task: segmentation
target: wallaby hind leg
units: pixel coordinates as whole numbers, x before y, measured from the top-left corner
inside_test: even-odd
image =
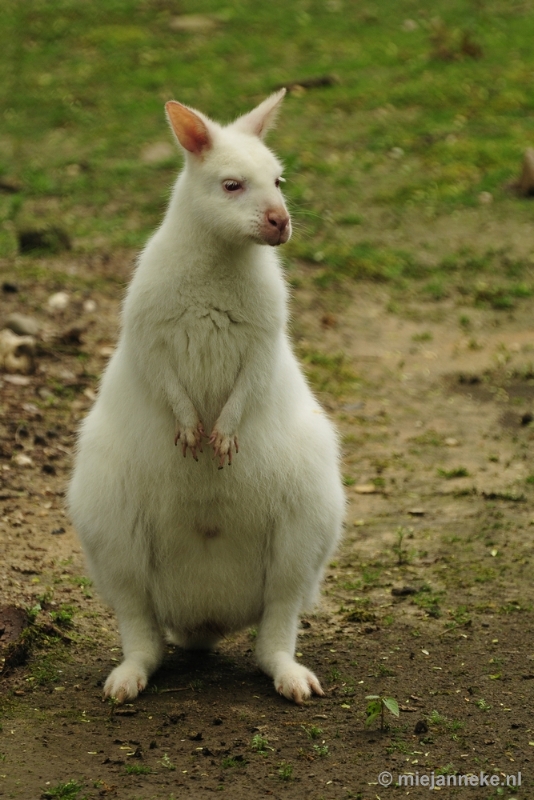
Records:
[[[300,704],[314,693],[318,695],[324,694],[319,681],[313,672],[297,662],[294,657],[300,613],[304,604],[315,597],[322,571],[323,564],[336,538],[325,536],[323,531],[318,529],[317,523],[302,516],[298,519],[286,519],[274,539],[271,554],[271,562],[267,571],[264,598],[264,610],[258,631],[256,655],[259,666],[273,678],[276,690],[288,699]]]
[[[294,657],[301,599],[293,597],[271,602],[266,606],[257,636],[256,655],[258,663],[262,670],[273,678],[276,690],[288,699],[300,705],[314,693],[321,696],[324,694],[319,681],[313,672],[295,661]]]
[[[149,677],[159,666],[163,657],[164,648],[163,637],[149,604],[141,598],[131,598],[121,607],[116,607],[124,657],[122,663],[111,672],[104,685],[104,697],[111,697],[120,703],[134,699],[147,685]]]

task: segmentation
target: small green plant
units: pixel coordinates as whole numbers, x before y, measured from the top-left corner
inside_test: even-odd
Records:
[[[84,576],[74,576],[69,579],[71,583],[81,588],[84,597],[88,598],[88,599],[92,597],[92,593],[90,592],[90,588],[93,585],[91,579]]]
[[[323,743],[322,745],[314,745],[314,750],[317,756],[321,757],[325,757],[329,755],[329,746]]]
[[[85,798],[77,798],[83,787],[76,780],[71,780],[66,783],[62,783],[53,788],[45,790],[41,796],[47,800],[85,800]]]
[[[464,467],[457,467],[449,470],[441,469],[441,468],[437,470],[439,476],[444,478],[448,480],[453,479],[464,477],[468,477],[470,472]]]
[[[492,707],[482,698],[481,698],[475,702],[475,704],[480,710],[488,712]]]
[[[59,671],[51,655],[47,655],[39,659],[39,661],[33,666],[31,677],[35,684],[36,685],[44,685],[57,682],[59,678]]]
[[[246,766],[246,761],[242,756],[238,757],[233,757],[230,756],[223,758],[221,764],[224,769],[229,769],[238,767],[242,767]]]
[[[279,766],[278,774],[281,780],[286,781],[290,781],[293,777],[293,766],[285,762],[281,762]]]
[[[137,775],[146,774],[150,774],[152,771],[150,767],[144,765],[138,764],[129,764],[125,766],[125,770],[127,774]]]
[[[308,727],[302,726],[302,727],[309,739],[317,739],[321,736],[323,732],[320,727],[313,725]]]
[[[268,739],[264,737],[258,733],[252,738],[251,743],[251,749],[257,752],[264,754],[269,750],[274,750],[269,746]]]
[[[387,710],[396,717],[399,717],[399,707],[398,703],[394,698],[386,697],[379,695],[368,695],[365,699],[369,701],[366,710],[366,719],[365,723],[368,727],[378,717],[380,717],[380,728],[383,732],[385,728],[385,711]]]
[[[412,341],[416,343],[428,342],[433,340],[433,333],[425,331],[420,333],[412,335]]]
[[[443,775],[456,774],[457,770],[455,766],[451,763],[448,764],[435,770],[435,775]]]
[[[168,754],[164,753],[162,758],[160,762],[163,767],[171,771],[173,771],[177,768],[175,766],[170,759]]]
[[[434,592],[431,587],[426,584],[422,586],[417,594],[413,596],[412,601],[414,604],[425,610],[428,615],[433,618],[438,618],[441,616],[440,601],[442,600],[443,592]]]
[[[72,620],[75,612],[75,608],[70,605],[62,605],[58,610],[50,612],[50,616],[53,622],[55,622],[58,626],[63,627],[70,627],[72,624]]]
[[[333,683],[341,679],[341,675],[340,671],[337,667],[333,666],[330,671],[328,678],[329,681]]]
[[[428,718],[430,724],[435,725],[441,726],[446,724],[447,718],[436,710],[433,710],[430,714]]]
[[[408,534],[412,533],[413,530],[402,527],[398,527],[396,533],[396,540],[392,547],[393,551],[397,557],[397,565],[401,566],[408,563],[409,559],[408,551],[404,545],[404,540]]]

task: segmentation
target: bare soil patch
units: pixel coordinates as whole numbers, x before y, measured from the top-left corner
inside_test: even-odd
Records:
[[[36,372],[22,385],[0,375],[0,656],[5,657],[11,608],[27,609],[31,618],[12,638],[26,634],[29,645],[20,662],[1,665],[0,797],[19,798],[207,798],[218,792],[235,800],[267,796],[373,800],[387,795],[377,778],[385,770],[393,776],[388,795],[426,797],[427,787],[394,787],[400,775],[431,775],[450,784],[446,795],[484,799],[532,795],[534,780],[531,710],[534,650],[531,645],[534,470],[532,466],[534,395],[532,300],[525,300],[512,312],[478,308],[460,309],[451,302],[401,303],[393,314],[389,290],[361,284],[342,296],[296,290],[294,334],[297,347],[332,356],[341,353],[354,378],[350,390],[320,396],[342,433],[348,505],[345,540],[326,577],[321,605],[303,621],[298,656],[319,675],[327,695],[298,708],[279,697],[253,663],[254,631],[228,638],[214,654],[199,659],[172,647],[149,688],[134,704],[115,709],[100,700],[102,683],[121,653],[114,617],[100,602],[86,576],[81,549],[63,507],[77,424],[91,403],[116,336],[122,285],[108,280],[114,260],[75,265],[68,310],[54,316],[45,311],[46,299],[57,287],[53,272],[67,262],[50,262],[47,277],[32,282],[8,273],[20,291],[2,295],[2,310],[33,314],[43,325]],[[366,695],[394,697],[401,707],[399,719],[389,715],[387,730],[365,726]],[[501,784],[453,788],[460,775],[497,776]],[[507,789],[504,776],[521,772],[521,787]],[[125,277],[130,259],[122,254],[116,268]],[[21,465],[15,456],[22,454],[32,461]],[[67,335],[74,328],[82,329],[78,338]]]

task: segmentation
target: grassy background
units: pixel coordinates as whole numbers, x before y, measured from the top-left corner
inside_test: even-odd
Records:
[[[533,291],[531,243],[524,235],[532,218],[532,201],[516,198],[508,185],[518,175],[524,149],[534,143],[534,0],[437,0],[431,4],[409,0],[382,0],[366,3],[343,0],[273,0],[265,5],[252,0],[55,0],[3,0],[0,11],[3,46],[0,56],[0,179],[8,185],[0,194],[0,258],[17,259],[17,230],[57,224],[69,234],[78,253],[140,247],[161,216],[180,157],[171,153],[152,163],[142,157],[148,146],[172,140],[163,115],[163,102],[174,97],[224,122],[242,113],[278,86],[324,75],[335,76],[335,85],[291,92],[272,143],[287,165],[286,192],[297,223],[297,234],[285,250],[290,263],[300,259],[315,265],[314,280],[323,287],[349,277],[388,280],[400,285],[418,283],[431,298],[462,289],[470,298],[506,307]],[[208,14],[213,27],[199,32],[176,31],[172,22],[179,14]]]

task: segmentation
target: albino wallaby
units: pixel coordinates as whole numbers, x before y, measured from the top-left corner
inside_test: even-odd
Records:
[[[291,349],[286,331],[286,290],[274,246],[286,242],[292,230],[280,188],[282,165],[260,140],[273,123],[286,90],[282,90],[226,128],[173,100],[165,105],[170,125],[186,156],[164,220],[141,255],[124,303],[120,340],[102,379],[98,398],[81,427],[76,464],[68,494],[68,504],[98,588],[117,613],[125,659],[108,676],[103,693],[121,702],[135,698],[162,661],[165,638],[188,649],[209,649],[225,634],[257,624],[257,661],[283,696],[298,703],[322,690],[316,675],[294,660],[299,612],[315,599],[324,565],[340,536],[344,507],[335,431],[310,392]]]

